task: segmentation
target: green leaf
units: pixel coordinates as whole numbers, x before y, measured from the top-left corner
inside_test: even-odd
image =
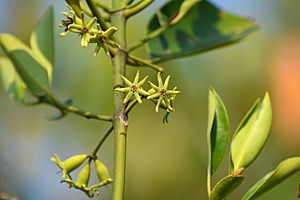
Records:
[[[43,64],[35,54],[24,44],[20,40],[13,36],[9,34],[0,34],[0,44],[2,48],[12,62],[16,70],[32,94],[39,97],[42,95],[49,94],[49,83],[48,76],[47,72],[43,66]]]
[[[5,91],[9,93],[9,97],[19,103],[24,103],[25,99],[25,96],[26,86],[19,76],[15,70],[13,65],[11,61],[7,58],[3,57],[0,57],[0,68],[1,76]]]
[[[249,111],[241,122],[236,131],[231,145],[231,173],[235,174],[239,174],[254,161],[262,150],[268,138],[271,126],[272,120],[272,111],[270,98],[267,92],[262,102],[261,103],[259,99]]]
[[[210,50],[237,42],[244,38],[257,29],[257,25],[251,20],[238,16],[234,15],[222,10],[211,3],[207,1],[183,0],[172,0],[162,7],[151,20],[148,26],[147,33],[148,37],[152,40],[148,41],[149,52],[154,62],[158,62],[204,52]],[[191,6],[186,6],[187,11],[183,12],[183,3],[193,5]]]
[[[80,0],[66,0],[67,4],[72,7],[72,8],[75,12],[78,17],[81,18],[81,13]]]
[[[260,196],[268,191],[288,178],[300,170],[300,157],[293,157],[281,162],[274,171],[271,172],[266,175],[259,181],[243,196],[242,200],[247,200],[254,199]]]
[[[240,176],[234,176],[230,175],[224,178],[216,184],[211,193],[209,199],[212,200],[222,200],[232,192],[241,184],[244,179],[244,177]]]
[[[212,87],[209,91],[209,99],[208,122],[208,128],[207,133],[209,158],[210,160],[208,168],[210,170],[209,175],[212,175],[216,170],[220,164],[226,152],[227,147],[229,142],[230,133],[229,126],[229,122],[227,114],[226,109],[221,99],[214,89]]]
[[[31,48],[33,52],[42,64],[42,65],[47,71],[49,80],[51,83],[53,73],[53,69],[52,67],[54,60],[54,39],[53,32],[54,34],[53,25],[54,18],[53,15],[53,7],[50,7],[44,14],[37,25],[35,29],[32,33],[31,35],[30,42]]]

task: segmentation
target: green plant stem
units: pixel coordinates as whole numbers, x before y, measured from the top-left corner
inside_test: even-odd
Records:
[[[92,14],[90,9],[86,6],[87,5],[82,2],[82,1],[78,2],[80,3],[80,6],[83,12],[88,15],[88,16],[93,17],[93,14]]]
[[[103,3],[99,0],[95,0],[95,4],[99,7],[105,11],[109,13],[111,10],[111,8],[107,5]]]
[[[108,28],[105,21],[97,7],[96,2],[95,4],[94,0],[86,0],[87,3],[90,9],[93,14],[97,19],[97,20],[100,25],[102,30],[104,30],[104,31],[108,29]]]
[[[163,68],[160,67],[150,62],[134,56],[130,55],[128,55],[127,61],[127,65],[128,64],[132,66],[144,66],[149,67],[157,71],[158,72],[162,72],[164,71]]]
[[[114,91],[114,115],[115,117],[113,123],[114,127],[115,141],[114,150],[115,148],[114,157],[114,180],[113,189],[112,200],[124,200],[125,180],[126,156],[127,127],[127,117],[124,113],[125,106],[123,103],[124,97],[124,93]],[[122,0],[112,0],[112,9],[119,11],[112,13],[111,18],[112,26],[117,27],[118,31],[114,35],[116,40],[122,49],[127,49],[126,48],[126,20],[123,14],[123,10],[117,10],[122,7]],[[126,59],[127,53],[121,50],[121,49],[117,49],[116,54],[112,57],[113,69],[113,83],[115,87],[124,85],[123,80],[120,75],[125,76]]]
[[[155,1],[156,0],[140,0],[140,1],[135,4],[134,4],[126,9],[124,12],[125,17],[128,18],[140,12],[144,9],[148,7],[149,5]]]
[[[209,198],[211,191],[211,177],[210,173],[211,173],[209,169],[207,172],[207,193]]]
[[[138,48],[146,43],[150,40],[154,38],[163,32],[168,28],[171,26],[169,25],[165,25],[167,26],[162,26],[162,27],[150,33],[143,39],[135,43],[131,46],[128,48],[128,52],[130,52]]]
[[[102,137],[97,145],[94,149],[92,153],[92,156],[96,157],[96,155],[102,145],[106,139],[110,134],[113,130],[114,129],[112,125],[105,133]]]
[[[61,102],[52,96],[51,97],[51,101],[49,102],[45,102],[48,103],[50,105],[54,106],[60,110],[64,112],[68,112],[82,116],[88,119],[95,119],[105,121],[112,121],[113,119],[113,117],[112,116],[102,115],[94,113],[87,111],[82,110],[72,105],[68,105],[62,102]]]
[[[138,102],[135,98],[134,100],[130,101],[125,110],[124,113],[127,114],[131,111]]]
[[[130,5],[134,0],[124,0],[124,3],[122,4],[126,5]]]

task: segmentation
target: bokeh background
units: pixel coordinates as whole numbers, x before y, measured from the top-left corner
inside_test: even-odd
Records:
[[[176,112],[170,116],[168,124],[162,124],[163,112],[155,113],[153,104],[147,102],[136,107],[130,115],[128,141],[127,177],[126,182],[126,199],[137,200],[159,200],[206,199],[206,155],[207,95],[209,86],[213,86],[219,93],[227,107],[233,133],[241,119],[254,102],[257,97],[263,97],[265,91],[269,91],[272,99],[274,116],[274,121],[270,138],[263,152],[251,167],[245,173],[246,179],[242,184],[240,189],[232,194],[229,199],[240,199],[243,193],[260,178],[275,167],[282,160],[291,156],[299,156],[300,150],[300,2],[296,0],[261,0],[212,0],[218,5],[232,12],[253,18],[261,27],[259,31],[239,44],[196,56],[169,62],[162,64],[166,71],[171,74],[173,86],[177,85],[182,92],[178,97],[176,103]],[[46,106],[24,107],[10,100],[1,86],[0,91],[0,192],[6,192],[23,200],[88,199],[82,192],[72,189],[68,189],[67,185],[60,184],[60,174],[55,173],[59,170],[49,159],[54,152],[64,158],[77,153],[89,152],[109,125],[104,122],[83,119],[77,116],[69,115],[60,121],[51,121],[46,118],[58,112],[54,109]],[[92,56],[93,48],[80,48],[78,36],[73,35],[62,39],[57,35],[61,30],[56,26],[56,58],[53,91],[62,99],[73,98],[77,106],[107,114],[112,113],[112,71],[109,59],[102,54],[96,58]],[[54,5],[56,25],[62,18],[60,13],[66,9],[64,1],[50,0],[0,0],[0,31],[14,34],[28,43],[30,33],[39,18],[49,5]],[[143,36],[147,20],[165,0],[157,0],[147,11],[130,20],[129,24],[128,40],[132,42]],[[300,177],[298,173],[261,198],[274,200],[289,199],[296,199]],[[110,137],[100,151],[100,157],[112,171],[113,155],[113,137]],[[213,182],[224,176],[228,170],[227,157]],[[110,199],[111,185],[102,190],[101,196],[94,199]],[[150,80],[155,81],[155,73],[148,69],[142,69],[142,75],[150,74]],[[136,68],[128,68],[128,76],[133,78]],[[143,48],[135,54],[144,56],[146,52]]]

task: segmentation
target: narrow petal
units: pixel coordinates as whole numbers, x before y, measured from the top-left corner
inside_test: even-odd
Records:
[[[96,26],[99,31],[102,31],[100,24],[97,23]]]
[[[82,25],[83,24],[85,27],[87,24],[87,22],[83,12],[81,12]]]
[[[115,27],[110,27],[110,28],[106,30],[103,34],[104,35],[108,38],[110,38],[117,30],[117,28]]]
[[[69,33],[68,29],[67,31],[61,32],[59,35],[63,37],[67,35]]]
[[[83,28],[83,26],[78,24],[70,24],[69,26],[68,24],[68,29],[73,32],[77,31],[75,32],[81,32],[81,31]]]
[[[171,75],[167,76],[167,77],[164,84],[164,88],[167,89],[169,84],[170,76]]]
[[[158,91],[160,90],[159,87],[158,87],[154,84],[152,82],[148,81],[148,82],[152,88],[153,88]]]
[[[138,70],[136,74],[134,79],[133,84],[137,84],[138,82],[140,73],[139,70]]]
[[[131,88],[130,87],[127,87],[123,88],[115,88],[115,91],[122,92],[130,92],[131,90]]]
[[[163,84],[161,76],[161,72],[158,72],[157,77],[158,83],[158,87],[161,88],[163,87]]]
[[[110,56],[110,54],[107,46],[106,43],[103,43],[102,46],[106,55],[109,56]]]
[[[88,46],[89,38],[87,34],[83,34],[85,35],[82,35],[81,40],[81,46],[83,47],[87,47]]]
[[[133,93],[131,90],[126,96],[124,99],[123,104],[126,104],[130,99],[133,94]]]
[[[138,93],[145,96],[149,96],[151,94],[141,88],[139,88],[138,90],[137,88],[137,93]]]
[[[121,77],[124,81],[126,85],[131,86],[132,86],[132,84],[126,77],[122,76]]]
[[[101,47],[99,44],[97,44],[94,51],[94,56],[96,57],[100,51]]]
[[[138,83],[137,84],[138,87],[140,87],[147,81],[148,77],[147,75],[144,79],[143,79]]]
[[[160,93],[155,93],[155,94],[148,96],[147,99],[153,99],[161,96]]]
[[[172,108],[170,100],[168,99],[165,100],[166,104],[166,105],[169,111],[176,111]]]
[[[156,103],[156,108],[155,109],[157,113],[159,108],[159,107],[163,99],[161,96],[158,100],[157,105]]]
[[[169,95],[170,94],[171,95],[175,95],[180,93],[180,91],[177,91],[169,90],[165,93]]]
[[[68,13],[64,11],[63,13],[62,11],[62,15],[63,15],[68,18],[69,17],[70,17]]]
[[[93,17],[89,23],[87,25],[87,29],[91,29],[95,23],[96,23],[97,19],[96,17]]]
[[[133,93],[136,99],[139,103],[142,103],[142,101],[138,93],[136,92]]]

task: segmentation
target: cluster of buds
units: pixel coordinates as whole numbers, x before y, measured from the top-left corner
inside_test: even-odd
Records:
[[[96,189],[111,183],[113,181],[106,166],[98,159],[94,157],[87,154],[83,154],[75,155],[63,161],[58,157],[55,153],[51,159],[61,170],[63,174],[61,182],[68,183],[70,188],[73,187],[82,191],[86,193],[89,197],[93,197],[94,194],[100,194]],[[97,183],[91,186],[88,186],[91,174],[91,164],[92,160],[94,162],[96,173],[99,179],[99,183]],[[82,168],[78,174],[76,181],[74,182],[70,174],[73,171],[79,168],[86,160],[87,162]]]
[[[109,49],[107,45],[119,46],[112,40],[112,35],[117,31],[117,27],[111,27],[106,30],[102,30],[100,25],[101,24],[97,23],[97,17],[94,17],[88,22],[83,12],[82,11],[80,16],[77,16],[75,12],[72,8],[72,7],[68,6],[69,10],[70,8],[70,13],[65,12],[61,13],[68,19],[62,20],[62,22],[59,26],[64,28],[64,32],[60,33],[61,36],[66,36],[69,32],[78,33],[81,38],[81,45],[82,47],[86,47],[91,43],[95,43],[96,47],[94,52],[94,56],[98,56],[97,55],[102,47],[103,48],[106,54],[109,55]]]
[[[158,112],[158,109],[161,108],[165,110],[169,113],[169,112],[174,111],[173,105],[176,95],[180,93],[181,92],[177,90],[177,87],[175,87],[171,90],[168,89],[169,85],[170,77],[170,75],[166,78],[164,82],[163,82],[160,71],[157,75],[157,80],[158,84],[156,85],[153,83],[149,81],[148,82],[151,88],[147,91],[142,88],[142,86],[147,80],[148,76],[144,77],[140,82],[139,80],[139,71],[137,71],[136,75],[133,82],[129,81],[128,79],[123,76],[122,77],[126,85],[126,87],[121,88],[117,88],[114,90],[121,92],[126,92],[127,94],[125,98],[124,99],[123,103],[126,104],[131,100],[132,96],[134,96],[135,100],[142,104],[142,98],[145,98],[150,100],[156,104],[155,110]]]

